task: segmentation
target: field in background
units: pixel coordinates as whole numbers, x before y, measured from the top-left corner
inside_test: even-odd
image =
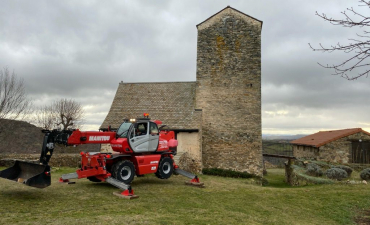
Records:
[[[355,218],[363,214],[365,210],[370,209],[370,186],[361,184],[352,185],[346,184],[308,186],[302,187],[290,187],[283,183],[285,172],[281,169],[270,169],[266,178],[270,184],[266,187],[258,186],[252,179],[240,179],[201,175],[201,180],[205,182],[206,188],[198,188],[184,185],[186,178],[179,176],[174,176],[167,180],[161,180],[152,175],[135,179],[132,185],[136,193],[140,198],[132,200],[121,199],[111,194],[118,190],[106,183],[93,183],[85,179],[76,180],[76,184],[58,184],[58,178],[64,173],[74,172],[73,168],[62,168],[52,173],[52,185],[45,189],[39,189],[33,188],[3,179],[0,180],[0,224],[164,224],[287,224],[354,224]]]

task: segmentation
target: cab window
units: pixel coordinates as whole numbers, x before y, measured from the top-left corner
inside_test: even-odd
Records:
[[[148,124],[146,123],[138,123],[135,129],[135,136],[137,136],[146,135],[148,130],[148,128],[147,130]]]
[[[150,134],[152,135],[156,135],[160,132],[158,132],[158,128],[156,124],[154,123],[150,123]]]
[[[116,131],[118,137],[122,138],[126,138],[127,136],[128,131],[130,127],[132,124],[127,122],[123,122],[125,123],[122,123],[120,127],[118,128],[117,133]]]

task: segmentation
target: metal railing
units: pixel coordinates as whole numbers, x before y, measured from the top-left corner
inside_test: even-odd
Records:
[[[280,157],[282,156],[293,157],[293,150],[292,145],[291,145],[289,140],[263,140],[262,143],[262,150],[263,154],[268,155],[270,156],[264,156],[263,159],[274,165],[279,166],[284,166],[284,162],[288,160],[285,158]],[[275,155],[276,157],[273,156]]]

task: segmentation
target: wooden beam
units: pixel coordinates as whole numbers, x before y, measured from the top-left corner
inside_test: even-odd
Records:
[[[263,156],[270,157],[281,158],[292,159],[296,159],[296,157],[292,156],[279,155],[271,154],[265,154],[264,152]]]

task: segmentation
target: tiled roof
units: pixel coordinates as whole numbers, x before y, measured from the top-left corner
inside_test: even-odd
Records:
[[[199,129],[201,124],[201,111],[195,111],[195,94],[196,82],[179,82],[157,83],[122,83],[121,81],[118,88],[109,112],[101,127],[106,129],[109,125],[113,128],[118,128],[125,118],[129,119],[132,118],[142,117],[143,113],[149,113],[151,119],[160,120],[172,129]]]
[[[347,136],[361,132],[370,135],[370,133],[369,133],[365,131],[360,128],[353,128],[351,129],[336,130],[328,131],[321,131],[317,133],[303,137],[299,139],[290,142],[293,144],[310,146],[317,147],[318,147],[322,146],[328,143]]]

